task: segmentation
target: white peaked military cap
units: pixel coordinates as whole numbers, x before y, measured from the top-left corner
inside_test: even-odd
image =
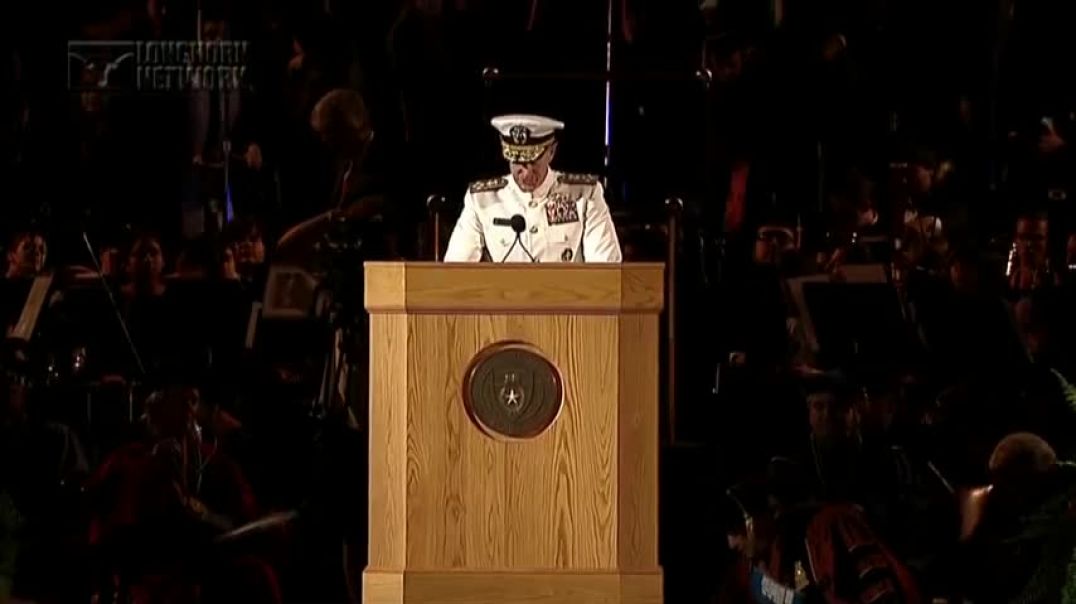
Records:
[[[495,117],[491,121],[491,125],[500,133],[503,155],[508,161],[518,163],[528,163],[537,160],[554,142],[556,132],[566,127],[563,122],[542,116],[534,115],[515,114]]]

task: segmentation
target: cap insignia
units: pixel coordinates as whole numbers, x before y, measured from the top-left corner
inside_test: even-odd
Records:
[[[525,126],[517,125],[510,128],[510,138],[513,143],[519,145],[527,144],[531,137],[531,130]]]

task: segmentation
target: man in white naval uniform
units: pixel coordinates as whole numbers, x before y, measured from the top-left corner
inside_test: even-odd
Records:
[[[577,262],[618,263],[622,261],[622,252],[601,184],[596,176],[561,173],[549,168],[557,148],[556,132],[564,127],[563,123],[546,117],[529,115],[509,115],[494,118],[491,123],[500,132],[503,155],[510,165],[509,176],[472,183],[464,199],[464,206],[453,232],[444,258],[444,262],[479,262],[487,252],[492,262]],[[521,230],[517,241],[516,228]]]

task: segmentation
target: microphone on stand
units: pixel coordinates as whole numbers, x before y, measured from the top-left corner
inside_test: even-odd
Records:
[[[494,218],[493,223],[496,226],[510,226],[515,233],[515,239],[509,249],[500,262],[504,263],[517,245],[523,250],[532,263],[537,261],[532,254],[526,249],[521,240],[522,233],[526,230],[526,223],[525,218],[521,215],[517,214],[508,219],[502,218]]]
[[[580,262],[586,262],[585,253],[585,243],[587,232],[587,216],[589,208],[589,198],[584,198],[583,203],[583,208],[581,220],[582,233],[580,239],[577,257]]]

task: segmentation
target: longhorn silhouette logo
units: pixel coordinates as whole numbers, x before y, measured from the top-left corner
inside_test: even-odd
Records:
[[[117,69],[126,61],[133,60],[135,56],[133,52],[127,52],[112,60],[107,60],[107,58],[89,57],[76,52],[68,51],[68,58],[76,60],[82,65],[83,69],[88,69],[92,73],[98,73],[98,78],[95,84],[97,88],[108,88],[112,73]]]

